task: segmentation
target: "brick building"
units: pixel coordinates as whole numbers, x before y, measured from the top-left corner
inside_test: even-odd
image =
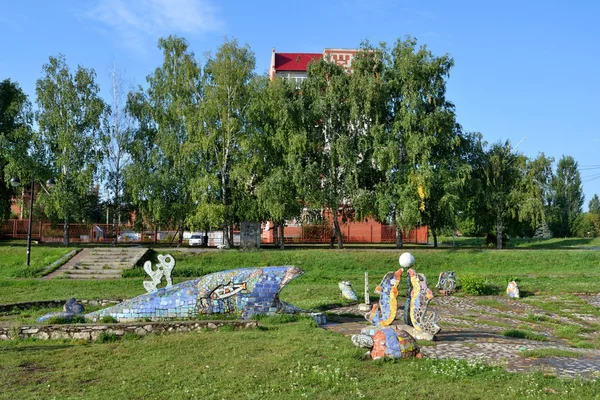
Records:
[[[306,78],[307,67],[310,61],[325,58],[330,60],[343,67],[349,72],[352,70],[352,60],[357,51],[354,49],[339,49],[327,48],[321,53],[302,53],[298,52],[290,53],[279,53],[273,48],[271,57],[271,61],[269,71],[269,77],[272,81],[276,77],[282,77],[295,80],[298,85]]]

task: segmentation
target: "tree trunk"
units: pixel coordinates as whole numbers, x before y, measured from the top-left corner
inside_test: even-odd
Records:
[[[226,224],[223,229],[224,242],[225,248],[233,248],[233,225],[229,224]]]
[[[502,220],[499,214],[497,217],[497,233],[496,235],[497,249],[500,250],[502,249],[502,245],[503,227]]]
[[[330,248],[333,248],[333,244],[336,236],[337,236],[338,245],[338,249],[342,249],[343,247],[342,236],[340,226],[337,217],[337,211],[336,213],[333,220],[334,226],[334,231],[332,237],[331,243],[330,244]]]
[[[279,244],[279,224],[274,222],[273,223],[273,244],[276,246],[280,245]]]
[[[279,225],[280,233],[279,238],[280,236],[280,243],[279,248],[283,250],[285,246],[284,241],[284,231],[285,225],[282,221]]]
[[[434,248],[437,248],[438,246],[438,241],[436,229],[434,229],[432,228],[431,230],[434,241]]]
[[[177,248],[182,247],[183,243],[183,233],[184,229],[182,224],[178,229],[180,231],[179,234]]]
[[[64,223],[64,244],[67,248],[69,245],[69,222],[68,218],[65,218]]]
[[[396,248],[399,249],[403,247],[402,229],[401,229],[399,225],[395,225],[396,235]]]

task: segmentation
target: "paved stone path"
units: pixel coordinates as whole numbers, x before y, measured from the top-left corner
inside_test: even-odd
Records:
[[[588,327],[600,325],[600,317],[595,315],[577,314],[570,318],[539,309],[525,301],[505,298],[497,296],[481,297],[449,297],[435,297],[429,310],[437,313],[438,325],[443,329],[436,336],[436,340],[421,346],[421,351],[425,357],[444,359],[462,359],[503,366],[507,370],[513,372],[528,372],[536,370],[562,377],[579,377],[589,379],[600,379],[600,350],[574,347],[564,340],[554,336],[550,324],[536,323],[534,316],[546,321],[555,321],[560,326]],[[351,306],[329,310],[329,322],[322,327],[328,330],[340,333],[348,336],[359,333],[361,328],[368,326],[357,306]],[[524,350],[556,349],[580,353],[582,357],[552,357],[534,358],[521,356]],[[547,341],[528,340],[503,336],[501,332],[508,329],[522,329],[531,330],[546,337]],[[600,296],[580,296],[591,305],[600,306]],[[589,337],[599,336],[600,332],[592,332]],[[402,316],[402,304],[397,315]],[[545,300],[554,300],[550,297]]]
[[[123,269],[133,268],[137,262],[141,259],[148,250],[147,248],[135,247],[98,247],[96,248],[85,248],[57,270],[45,276],[44,279],[52,279],[56,277],[75,279],[113,279],[120,278]]]

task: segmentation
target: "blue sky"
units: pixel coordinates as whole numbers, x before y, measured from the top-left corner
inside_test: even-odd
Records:
[[[585,167],[600,166],[600,129],[595,121],[598,110],[600,87],[599,69],[600,55],[600,1],[457,1],[307,0],[300,2],[278,2],[259,0],[85,0],[20,1],[0,0],[0,25],[3,36],[0,60],[0,79],[10,78],[17,81],[34,102],[35,82],[49,56],[63,53],[71,66],[81,65],[95,69],[104,95],[108,97],[110,64],[113,60],[132,85],[144,84],[146,76],[161,63],[161,55],[156,46],[157,38],[173,33],[187,38],[191,48],[202,62],[207,51],[214,51],[226,35],[248,43],[257,55],[257,73],[267,72],[272,47],[282,52],[321,52],[325,47],[354,48],[364,39],[391,43],[407,35],[413,36],[437,54],[449,53],[456,61],[448,83],[448,98],[455,103],[459,121],[467,131],[480,131],[488,142],[510,139],[514,145],[522,141],[518,149],[530,157],[542,152],[558,160],[563,155],[571,155],[577,160],[581,169],[586,197],[584,209],[594,193],[600,194],[600,168],[590,169]]]

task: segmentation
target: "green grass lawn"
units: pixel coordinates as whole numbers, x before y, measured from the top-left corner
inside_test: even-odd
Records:
[[[241,252],[234,250],[193,254],[164,249],[160,253],[172,252],[177,261],[173,274],[176,282],[221,270],[256,266],[279,265],[296,265],[304,270],[305,274],[290,283],[282,293],[282,299],[305,308],[321,308],[343,303],[336,284],[342,280],[351,280],[360,299],[363,294],[361,289],[365,270],[369,272],[372,287],[376,286],[384,273],[399,268],[398,257],[401,251],[362,250],[264,250],[249,252]],[[517,278],[522,294],[600,293],[600,253],[588,250],[506,250],[502,251],[471,249],[410,249],[416,258],[416,269],[428,277],[430,286],[434,286],[441,271],[455,270],[460,285],[461,276],[478,276],[497,291],[503,291],[508,281]],[[128,298],[143,293],[142,281],[148,278],[142,268],[125,273],[129,278],[115,281],[54,279],[50,280],[28,279],[0,279],[0,304],[26,301],[64,299],[71,297],[91,299],[96,298]],[[35,249],[36,257],[42,257],[43,251],[49,251],[56,259],[68,249],[39,247]],[[5,253],[5,258],[17,259],[20,248],[1,248]],[[10,272],[2,272],[0,276],[11,276]],[[11,267],[7,271],[15,271],[17,267]]]
[[[37,274],[46,267],[70,251],[75,248],[52,247],[33,245],[31,249],[30,266],[26,267],[26,246],[19,246],[7,245],[0,241],[0,279],[22,276],[33,276]]]
[[[467,363],[463,361],[425,359],[390,362],[367,362],[360,359],[365,349],[357,349],[346,337],[317,328],[308,320],[282,324],[266,319],[259,330],[190,333],[146,337],[142,339],[90,344],[57,341],[0,343],[0,383],[3,398],[12,399],[45,398],[76,399],[288,399],[403,399],[414,398],[418,399],[551,398],[592,399],[600,394],[600,383],[591,381],[563,380],[540,374],[510,374],[500,368]]]
[[[596,247],[600,248],[600,238],[553,238],[547,239],[525,238],[512,238],[503,247],[508,248],[549,249],[563,249],[592,248]],[[485,243],[485,237],[461,237],[454,237],[454,247],[472,247],[485,248],[489,247]],[[444,236],[438,238],[438,245],[442,247],[453,246],[453,238]],[[429,242],[432,242],[431,237]]]
[[[312,321],[301,319],[297,322],[281,323],[275,318],[266,318],[258,330],[189,333],[121,340],[110,343],[92,343],[73,341],[24,341],[0,342],[0,398],[121,399],[219,399],[232,397],[246,399],[344,399],[425,398],[429,399],[534,398],[600,398],[600,382],[557,379],[541,374],[511,374],[498,367],[469,364],[463,361],[425,359],[390,362],[364,362],[361,357],[365,350],[355,348],[348,338],[315,327]],[[416,270],[427,275],[433,288],[441,271],[454,270],[460,282],[461,275],[475,276],[503,291],[509,279],[518,278],[521,291],[529,296],[521,300],[560,315],[563,301],[572,310],[594,313],[598,311],[570,293],[600,293],[600,253],[588,250],[522,250],[436,249],[418,248],[409,250],[416,256]],[[292,282],[282,292],[281,299],[306,309],[322,310],[345,303],[336,284],[342,280],[351,280],[361,300],[363,272],[369,270],[373,290],[385,272],[397,269],[400,250],[344,250],[298,249],[241,252],[233,250],[192,254],[161,248],[160,253],[172,252],[178,262],[173,272],[176,282],[225,269],[273,265],[297,265],[306,273]],[[144,293],[142,282],[146,277],[142,269],[127,272],[128,278],[118,280],[24,279],[7,278],[11,273],[0,273],[0,303],[61,299],[128,298]],[[583,341],[588,328],[576,330],[541,317],[523,316],[550,327],[566,340],[596,346]],[[4,259],[16,258],[24,248],[0,246]],[[17,321],[27,322],[47,310],[35,310],[18,314]],[[479,303],[500,309],[499,301],[482,298]],[[47,248],[61,253],[57,258],[71,249]],[[403,294],[406,286],[404,279],[398,291]],[[33,252],[41,257],[44,246]],[[531,356],[557,356],[543,353]]]

